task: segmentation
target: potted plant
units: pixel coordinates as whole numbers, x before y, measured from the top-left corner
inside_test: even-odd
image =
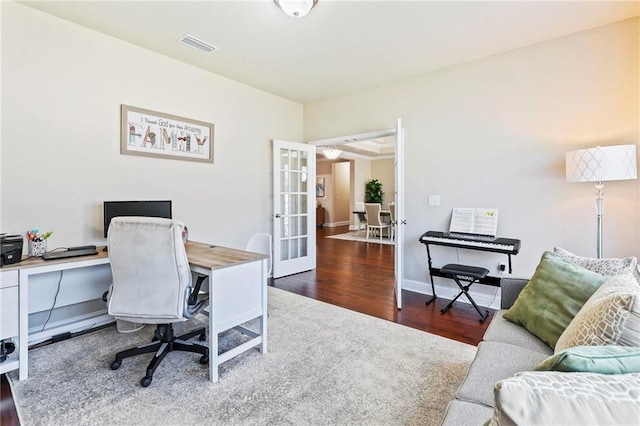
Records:
[[[378,203],[382,204],[384,193],[382,190],[382,184],[377,179],[373,179],[366,182],[365,187],[365,203]]]

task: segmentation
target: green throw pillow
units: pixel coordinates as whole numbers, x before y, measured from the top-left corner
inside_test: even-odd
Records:
[[[541,371],[582,372],[587,372],[603,374],[617,374],[640,373],[640,347],[612,346],[577,346],[561,352],[548,358],[538,365],[534,370]]]
[[[556,255],[547,251],[543,255],[531,279],[519,295],[512,307],[504,314],[504,318],[510,321],[521,325],[550,346],[554,348],[560,336],[578,312],[595,291],[604,283],[606,277],[563,260]]]

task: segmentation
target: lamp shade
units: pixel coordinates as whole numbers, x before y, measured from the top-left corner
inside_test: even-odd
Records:
[[[317,4],[318,0],[273,0],[283,11],[283,12],[289,16],[297,18],[302,17],[308,14],[313,7]]]
[[[616,145],[618,146],[597,147],[572,151],[566,153],[566,180],[569,182],[600,182],[605,181],[637,179],[637,173],[636,150],[636,145]]]

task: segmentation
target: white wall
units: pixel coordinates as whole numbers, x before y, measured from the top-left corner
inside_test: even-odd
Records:
[[[383,184],[383,190],[384,194],[383,201],[383,206],[386,210],[389,204],[395,200],[395,160],[393,159],[371,160],[371,178],[376,179]]]
[[[425,284],[428,280],[425,248],[417,240],[425,230],[447,230],[452,207],[492,207],[500,210],[498,234],[523,240],[521,253],[514,257],[514,275],[530,277],[543,251],[557,245],[586,256],[595,256],[595,234],[594,187],[590,184],[570,184],[565,181],[564,156],[566,151],[595,145],[637,144],[639,139],[639,19],[631,19],[361,92],[307,104],[304,108],[304,140],[315,140],[393,127],[397,117],[402,117],[406,132],[406,206],[405,275],[408,281]],[[604,254],[610,257],[640,254],[640,186],[638,180],[606,183]],[[501,257],[475,255],[469,251],[444,249],[436,255],[438,264],[447,262],[485,264],[493,271]],[[441,195],[440,207],[428,207],[428,194]]]
[[[253,232],[271,232],[271,139],[302,140],[302,106],[77,25],[12,2],[2,2],[2,113],[1,232],[22,234],[33,227],[54,231],[48,247],[106,243],[102,236],[102,200],[172,199],[174,217],[187,222],[191,239],[242,248]],[[120,155],[120,104],[125,104],[215,123],[214,164]]]

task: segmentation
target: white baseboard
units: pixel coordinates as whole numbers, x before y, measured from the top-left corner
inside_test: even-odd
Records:
[[[470,295],[479,306],[486,307],[493,309],[500,309],[501,292],[498,287],[475,284],[469,290]],[[402,284],[402,289],[430,296],[432,295],[431,283],[405,279]],[[435,283],[435,289],[437,297],[451,300],[459,293],[459,289],[456,284],[452,281],[450,285],[443,283]],[[462,295],[456,300],[464,303],[471,304],[466,296]]]
[[[326,227],[331,228],[341,226],[350,225],[350,222],[348,221],[339,221],[341,222],[337,222],[325,223],[324,222],[323,227]],[[351,228],[350,229],[351,231]]]

